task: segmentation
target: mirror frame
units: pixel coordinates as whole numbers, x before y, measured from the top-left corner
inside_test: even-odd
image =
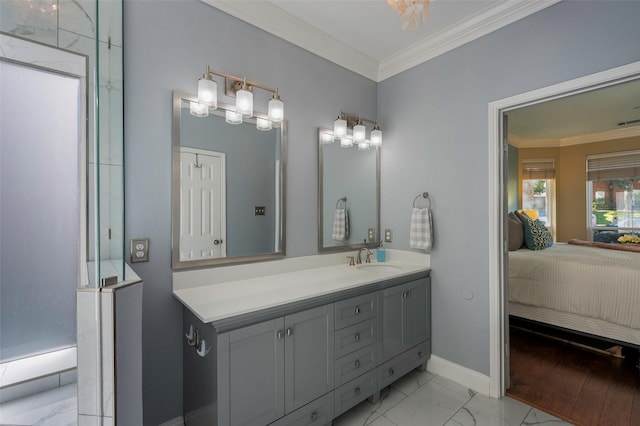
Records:
[[[188,261],[181,261],[179,257],[180,229],[180,206],[179,202],[180,174],[180,151],[181,113],[183,100],[190,101],[197,101],[197,96],[185,92],[174,90],[172,94],[172,183],[171,187],[172,211],[171,219],[172,223],[171,256],[171,265],[173,270],[180,269],[227,265],[277,259],[285,257],[286,253],[286,174],[287,152],[287,121],[283,120],[280,127],[281,137],[280,148],[281,152],[280,161],[280,212],[279,225],[280,251],[249,255]],[[218,102],[218,110],[235,110],[234,106]],[[254,117],[267,118],[266,114],[254,112]]]
[[[323,179],[324,157],[323,148],[325,144],[322,141],[321,133],[333,133],[331,129],[319,128],[317,133],[318,143],[318,186],[317,190],[318,198],[318,208],[317,212],[318,222],[318,252],[342,252],[357,249],[364,247],[371,248],[377,248],[382,238],[382,234],[380,224],[380,182],[381,148],[376,146],[369,149],[376,149],[376,168],[375,172],[376,178],[376,223],[377,231],[376,240],[372,242],[363,243],[355,243],[332,246],[323,246],[323,234],[324,230],[323,223],[323,209],[324,205],[323,196]]]

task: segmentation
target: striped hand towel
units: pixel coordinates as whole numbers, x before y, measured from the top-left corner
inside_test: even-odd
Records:
[[[433,243],[432,214],[430,208],[413,208],[411,217],[410,240],[410,247],[414,249],[419,249],[429,251],[431,250]]]
[[[337,241],[345,241],[349,239],[350,230],[349,227],[349,213],[347,209],[335,209],[334,219],[333,230],[332,238]]]

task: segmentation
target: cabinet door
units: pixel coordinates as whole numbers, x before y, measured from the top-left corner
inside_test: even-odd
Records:
[[[263,426],[276,420],[284,415],[284,336],[284,318],[279,318],[221,334],[218,338],[218,389],[219,425]]]
[[[285,411],[289,413],[332,390],[334,385],[334,322],[333,305],[327,305],[290,315],[285,318]]]
[[[403,341],[403,298],[404,286],[397,286],[382,291],[380,303],[381,343],[381,362],[385,362],[398,355],[404,350]]]
[[[403,319],[405,332],[403,336],[404,340],[403,344],[406,350],[424,341],[430,337],[429,316],[430,307],[429,294],[427,290],[427,280],[419,280],[407,284],[404,288],[402,293],[404,305]]]
[[[430,293],[428,289],[429,278],[414,281],[384,290],[381,295],[381,335],[382,363],[387,361],[419,343],[423,342],[430,337],[430,328],[429,324],[430,312]]]

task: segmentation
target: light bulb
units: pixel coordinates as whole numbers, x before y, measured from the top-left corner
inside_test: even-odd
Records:
[[[268,103],[268,116],[271,121],[275,123],[279,123],[283,121],[284,115],[284,104],[278,94],[276,88],[276,92],[273,97]]]
[[[353,138],[355,142],[360,142],[365,140],[366,134],[366,130],[365,126],[361,124],[360,120],[357,125],[354,126],[353,131]]]
[[[353,140],[350,138],[346,137],[342,137],[341,140],[340,146],[346,148],[352,147],[353,145]]]
[[[371,145],[376,146],[378,147],[382,145],[382,132],[376,123],[371,133],[371,137],[370,139]]]
[[[365,140],[366,141],[360,141],[358,144],[358,150],[367,150],[370,148],[370,144],[369,142]]]
[[[246,83],[244,83],[241,89],[236,92],[236,112],[244,116],[251,117],[253,114],[253,95],[248,89]]]
[[[347,123],[345,119],[344,119],[342,115],[339,115],[337,119],[334,122],[334,132],[335,136],[340,138],[341,137],[346,136],[347,132]]]
[[[215,109],[217,108],[217,83],[213,80],[207,75],[205,75],[200,79],[198,81],[198,100],[200,104],[206,105],[210,108]]]

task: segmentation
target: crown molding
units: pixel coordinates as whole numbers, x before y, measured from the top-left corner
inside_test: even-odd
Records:
[[[397,74],[470,42],[559,2],[560,0],[520,1],[507,1],[487,9],[460,22],[395,54],[380,63],[377,81],[382,81]]]
[[[352,48],[336,38],[288,13],[267,1],[201,0],[205,3],[328,60],[374,81],[379,82],[498,29],[554,4],[562,0],[546,0],[532,1],[526,0],[506,1],[475,15],[380,62]]]
[[[633,126],[631,127],[623,128],[607,131],[587,134],[555,139],[527,139],[516,136],[515,134],[509,133],[508,138],[510,144],[518,148],[536,148],[559,147],[563,147],[575,145],[634,137],[640,136],[640,126]]]
[[[304,49],[374,81],[376,81],[379,62],[350,47],[338,39],[312,26],[279,8],[267,1],[254,1],[250,2],[233,0],[200,0],[220,10]]]

